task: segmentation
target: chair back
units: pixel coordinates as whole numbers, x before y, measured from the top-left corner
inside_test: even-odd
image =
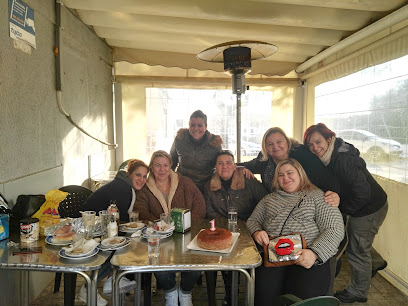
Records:
[[[335,297],[331,296],[320,296],[307,299],[303,300],[295,296],[290,294],[287,294],[280,297],[280,301],[282,305],[301,306],[336,306],[340,305],[340,301]]]
[[[59,190],[63,191],[68,193],[67,197],[59,204],[58,210],[61,218],[65,218],[69,217],[76,218],[82,217],[79,211],[81,206],[92,193],[92,191],[88,188],[76,185],[70,185],[66,186],[60,188]]]

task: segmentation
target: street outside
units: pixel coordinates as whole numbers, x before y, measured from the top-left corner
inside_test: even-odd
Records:
[[[367,164],[367,168],[371,173],[394,180],[400,182],[404,183],[408,183],[408,145],[402,144],[403,153],[398,157],[390,157],[383,161],[370,162],[365,159]]]

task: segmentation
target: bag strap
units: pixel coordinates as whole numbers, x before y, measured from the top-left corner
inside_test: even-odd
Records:
[[[305,193],[294,206],[289,213],[284,222],[282,226],[280,231],[279,236],[283,234],[282,233],[283,229],[286,224],[287,221],[289,217],[296,207],[299,207],[302,201],[303,201],[307,194]]]

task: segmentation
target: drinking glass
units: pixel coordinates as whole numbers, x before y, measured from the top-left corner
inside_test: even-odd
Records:
[[[148,257],[151,258],[159,257],[160,253],[160,236],[158,235],[152,235],[147,238],[148,242]]]
[[[93,230],[95,224],[95,220],[96,212],[94,211],[81,211],[83,223],[84,225],[84,238],[88,240],[92,238]]]
[[[107,228],[110,221],[109,216],[110,218],[110,216],[107,210],[101,210],[103,211],[99,211],[99,215],[102,229],[102,237],[103,239],[107,238]]]
[[[228,210],[228,224],[235,225],[237,224],[237,208],[235,207],[229,207]]]
[[[170,224],[170,214],[164,213],[163,212],[160,216],[160,220],[166,224]]]
[[[139,212],[135,211],[133,211],[129,213],[130,228],[131,227],[136,227],[137,225],[138,220],[139,222]]]

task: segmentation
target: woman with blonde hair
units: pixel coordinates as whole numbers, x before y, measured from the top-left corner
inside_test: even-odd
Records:
[[[274,305],[278,303],[279,296],[286,294],[293,294],[303,299],[327,294],[334,275],[331,275],[329,259],[335,255],[338,247],[344,236],[344,226],[341,214],[337,207],[333,207],[325,203],[323,191],[311,183],[299,162],[292,158],[282,161],[277,164],[272,185],[273,192],[267,195],[260,201],[247,221],[247,226],[254,240],[261,246],[269,245],[269,237],[285,235],[292,233],[301,233],[306,240],[307,248],[302,249],[295,254],[297,258],[294,265],[267,268],[262,265],[256,269],[255,286],[255,305]]]
[[[325,201],[331,205],[338,206],[339,202],[339,184],[336,179],[328,170],[321,161],[304,146],[300,144],[297,140],[289,138],[281,128],[274,127],[267,130],[264,135],[262,141],[262,150],[257,157],[250,161],[238,164],[239,166],[243,166],[253,173],[261,175],[262,182],[267,190],[271,191],[277,163],[288,158],[294,158],[301,164],[310,180],[318,187],[325,192]]]
[[[140,191],[133,209],[139,211],[139,218],[143,220],[148,220],[152,221],[160,219],[160,214],[165,213],[170,213],[172,208],[181,208],[190,209],[192,222],[196,219],[204,218],[206,214],[206,205],[202,194],[198,188],[191,179],[173,171],[171,168],[172,162],[171,155],[164,151],[160,150],[152,154],[149,166],[150,174],[145,185]],[[201,271],[192,271],[190,272],[181,272],[180,288],[177,287],[175,272],[155,272],[156,278],[165,292],[166,305],[177,305],[180,299],[180,305],[192,305],[192,292],[194,285],[201,274]]]

